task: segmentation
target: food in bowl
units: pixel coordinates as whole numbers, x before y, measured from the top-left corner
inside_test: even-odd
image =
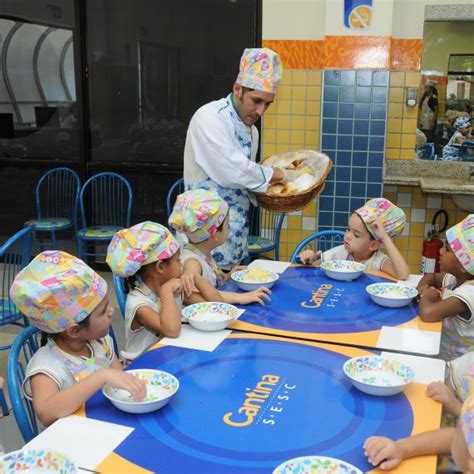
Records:
[[[3,455],[0,459],[0,473],[5,474],[11,474],[24,472],[27,473],[54,473],[75,474],[77,469],[73,461],[61,453],[54,451],[41,449],[31,450],[26,449],[16,451]]]
[[[410,286],[398,283],[385,282],[381,283],[375,283],[367,286],[366,291],[374,302],[382,306],[391,308],[402,307],[409,304],[418,294],[418,291],[414,288]]]
[[[373,356],[365,356],[355,357],[346,361],[343,366],[343,371],[355,387],[363,392],[373,395],[380,396],[387,396],[396,394],[404,390],[407,385],[413,381],[414,373],[410,366],[398,360],[392,359],[385,357],[375,355]]]
[[[182,315],[186,321],[188,321],[191,326],[202,331],[216,331],[226,328],[232,321],[238,317],[240,313],[238,308],[228,303],[214,302],[201,302],[185,307],[182,311]]]
[[[252,291],[257,289],[263,286],[270,289],[279,278],[279,274],[268,270],[260,269],[246,269],[244,270],[236,271],[231,275],[231,279],[236,283],[239,288],[245,291]]]
[[[348,260],[329,260],[331,261],[326,261],[321,264],[321,268],[325,273],[328,277],[337,280],[348,281],[353,280],[359,277],[366,268],[365,264],[359,262]]]
[[[126,390],[114,387],[105,386],[102,390],[103,394],[119,409],[126,412],[138,414],[143,413],[148,413],[159,409],[166,405],[179,389],[179,381],[175,376],[165,371],[149,369],[136,369],[127,371],[129,373],[136,376],[145,382],[147,391],[146,395],[143,401],[139,402],[135,401],[130,393]]]

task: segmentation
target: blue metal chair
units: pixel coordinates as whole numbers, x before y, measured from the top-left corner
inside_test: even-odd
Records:
[[[122,313],[122,317],[125,318],[125,314],[126,300],[127,296],[125,292],[125,283],[123,278],[116,275],[113,275],[113,283],[115,292],[121,313]]]
[[[251,206],[250,212],[249,223],[248,249],[250,257],[264,253],[274,251],[275,260],[279,260],[279,248],[281,231],[283,224],[285,214],[266,210],[259,207]]]
[[[22,386],[25,376],[25,369],[28,362],[40,346],[39,338],[41,333],[38,328],[31,326],[26,328],[18,335],[13,344],[8,357],[7,368],[7,380],[11,404],[18,427],[26,444],[38,434],[38,426],[32,402],[23,396]]]
[[[20,270],[24,268],[30,261],[33,241],[33,229],[30,227],[25,227],[10,238],[0,248],[0,260],[3,264],[3,270],[0,274],[1,293],[0,294],[0,326],[10,324],[14,324],[22,326],[28,326],[28,321],[18,309],[9,296],[9,291],[14,279]],[[11,344],[0,347],[0,351],[10,349]],[[23,317],[23,324],[17,322]]]
[[[51,232],[51,249],[57,249],[57,232],[73,228],[75,233],[76,227],[76,211],[78,196],[80,188],[80,179],[77,173],[69,168],[61,167],[52,169],[47,172],[41,177],[36,186],[35,194],[36,204],[36,218],[26,222],[24,226],[29,226],[39,233]],[[47,246],[48,244],[40,241],[39,246]]]
[[[167,215],[167,219],[169,219],[177,196],[185,191],[184,178],[179,178],[171,187],[168,192],[166,200]]]
[[[0,406],[4,417],[9,415],[9,411],[6,399],[4,394],[3,389],[0,389]]]
[[[343,243],[345,233],[337,230],[327,230],[325,231],[320,231],[313,234],[302,240],[297,246],[293,252],[290,259],[290,263],[300,263],[298,257],[301,251],[307,249],[326,251],[334,247]]]
[[[128,181],[121,175],[111,172],[104,172],[93,176],[86,181],[79,192],[79,205],[81,220],[81,225],[76,234],[78,257],[86,261],[88,256],[105,256],[107,251],[90,251],[88,247],[92,244],[108,244],[116,232],[121,229],[130,226],[133,197],[132,189]]]

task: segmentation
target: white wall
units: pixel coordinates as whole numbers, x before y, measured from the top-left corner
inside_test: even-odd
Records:
[[[324,38],[325,34],[325,16],[326,0],[263,0],[263,13],[262,34],[264,39],[301,40],[320,40]]]
[[[373,0],[373,15],[371,28],[362,31],[346,29],[343,23],[343,10],[344,0],[263,0],[263,39],[304,40],[322,40],[326,35],[363,36],[391,36],[396,38],[419,39],[423,38],[423,30],[425,5],[465,4],[472,5],[474,0]]]

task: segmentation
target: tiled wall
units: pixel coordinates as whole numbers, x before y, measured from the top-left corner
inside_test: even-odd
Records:
[[[417,72],[390,72],[390,83],[388,100],[386,154],[386,159],[415,159],[415,153],[416,131],[418,107],[410,107],[406,106],[405,87],[414,87],[418,88],[420,83],[420,74]]]
[[[294,70],[286,70],[275,101],[267,111],[263,118],[262,137],[263,148],[261,154],[265,157],[277,152],[302,149],[312,149],[319,150],[321,103],[322,71],[296,69]],[[296,245],[305,237],[313,233],[316,228],[316,201],[302,211],[293,213],[286,216],[281,236],[280,257],[283,261],[289,259]]]
[[[326,181],[326,187],[319,200],[318,230],[336,229],[345,230],[351,211],[363,205],[369,198],[381,196],[382,189],[388,83],[389,75],[388,71],[352,70],[325,70],[324,75],[321,150],[333,160],[333,168]]]
[[[406,214],[408,223],[402,236],[396,239],[395,243],[409,265],[412,273],[419,273],[420,269],[423,241],[432,221],[434,215],[439,209],[443,209],[447,212],[449,221],[449,227],[460,221],[468,214],[466,212],[458,211],[450,196],[435,194],[428,194],[421,192],[420,187],[404,186],[392,186],[386,185],[384,188],[384,196],[402,208]]]

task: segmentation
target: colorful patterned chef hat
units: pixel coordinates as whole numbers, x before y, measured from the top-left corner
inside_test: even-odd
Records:
[[[406,216],[402,209],[396,206],[388,200],[384,198],[375,198],[368,201],[360,208],[354,211],[359,215],[365,224],[370,234],[376,239],[378,239],[368,223],[371,219],[375,217],[379,219],[383,225],[386,232],[392,239],[399,236],[403,231],[406,221]]]
[[[45,251],[36,256],[16,277],[10,290],[10,297],[23,314],[27,316],[33,325],[45,332],[53,334],[62,332],[72,325],[86,319],[105,297],[107,292],[107,282],[80,259],[61,251]]]
[[[159,261],[163,261],[172,257],[179,249],[179,244],[171,232],[166,227],[153,222],[148,221],[134,225],[130,228],[121,230],[116,233],[108,247],[106,261],[114,274],[125,278],[134,275],[142,266]]]
[[[248,88],[271,93],[276,94],[278,85],[282,77],[282,67],[279,55],[273,51],[267,48],[249,48],[244,50],[240,63],[240,71],[236,80],[236,83]]]
[[[188,191],[178,196],[172,213],[169,219],[169,224],[177,231],[185,234],[192,243],[197,243],[205,241],[214,234],[225,219],[228,213],[229,208],[227,203],[223,200],[215,190],[196,189]]]
[[[474,394],[471,394],[465,401],[462,406],[460,419],[461,427],[466,443],[469,452],[472,458],[474,455]]]
[[[452,250],[463,267],[469,274],[474,275],[474,214],[470,214],[462,221],[446,231],[446,238],[449,243]]]
[[[461,128],[470,127],[471,125],[470,119],[466,117],[460,116],[458,117],[457,117],[454,123],[454,127],[456,130],[460,130]]]

